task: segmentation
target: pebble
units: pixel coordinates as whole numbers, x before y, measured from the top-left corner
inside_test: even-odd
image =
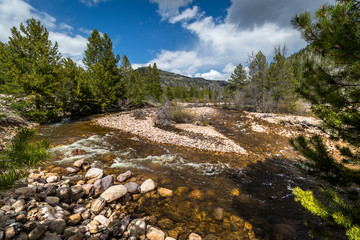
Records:
[[[165,188],[158,188],[158,190],[157,190],[159,195],[162,197],[172,197],[173,195],[173,191],[169,189]]]
[[[148,225],[146,229],[146,237],[150,240],[164,240],[165,238],[165,233],[162,231],[156,228],[149,225]]]
[[[130,171],[126,171],[128,172],[123,173],[119,175],[118,174],[117,181],[119,181],[121,183],[131,178],[132,174],[132,172]]]
[[[189,236],[189,240],[201,240],[202,239],[201,236],[195,233],[191,233]]]

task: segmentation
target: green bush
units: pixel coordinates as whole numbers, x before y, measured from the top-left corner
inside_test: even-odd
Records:
[[[43,140],[35,142],[31,142],[31,139],[35,133],[34,129],[21,128],[18,132],[7,147],[7,150],[0,153],[0,188],[6,188],[8,187],[17,180],[23,177],[27,169],[37,165],[44,161],[49,155],[48,153],[49,143]]]

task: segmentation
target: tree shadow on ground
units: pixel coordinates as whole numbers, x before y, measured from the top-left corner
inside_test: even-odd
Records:
[[[240,187],[240,194],[233,198],[232,205],[238,215],[253,225],[254,231],[257,237],[265,239],[311,239],[308,235],[308,230],[303,223],[309,216],[294,199],[292,192],[292,188],[299,186],[305,189],[314,189],[317,185],[314,180],[301,173],[291,160],[280,158],[271,158],[248,165],[241,173],[229,173],[229,177]],[[274,236],[284,235],[282,238]]]

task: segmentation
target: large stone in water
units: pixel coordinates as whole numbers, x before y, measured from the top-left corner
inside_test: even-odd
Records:
[[[172,197],[173,193],[173,191],[169,189],[165,188],[158,188],[158,190],[157,190],[159,195],[162,197]]]
[[[122,197],[127,193],[127,189],[125,186],[121,185],[116,185],[107,189],[106,191],[102,193],[100,197],[106,200],[106,202],[111,202],[118,199]]]
[[[137,183],[133,182],[130,182],[123,185],[127,188],[128,193],[134,194],[139,193],[140,193],[140,187]]]
[[[108,175],[110,176],[107,176],[98,180],[94,183],[95,196],[97,196],[101,194],[110,187],[114,184],[114,177],[112,175]]]
[[[86,179],[94,179],[94,178],[98,179],[102,178],[104,174],[103,175],[103,170],[102,170],[98,168],[92,168],[90,169],[89,169],[85,176]]]
[[[189,240],[202,240],[201,236],[197,235],[199,234],[191,233],[189,236]]]
[[[64,219],[55,219],[57,220],[52,220],[49,225],[49,229],[52,233],[61,234],[59,235],[63,234],[66,227],[66,223]]]
[[[127,171],[127,172],[120,174],[117,178],[117,179],[119,182],[123,182],[129,179],[129,177],[130,179],[132,175],[131,171]]]
[[[148,224],[146,231],[146,237],[150,240],[164,240],[165,238],[165,233],[162,231],[149,225]]]
[[[156,188],[156,186],[155,182],[151,179],[146,179],[148,180],[145,180],[142,184],[140,188],[141,188],[141,193],[144,193],[152,191]]]
[[[41,239],[44,234],[46,230],[46,227],[43,225],[41,224],[39,225],[29,233],[29,236],[28,234],[30,240],[36,240]]]

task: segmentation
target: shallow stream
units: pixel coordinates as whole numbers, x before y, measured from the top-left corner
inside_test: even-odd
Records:
[[[191,231],[209,239],[272,239],[275,224],[286,224],[296,231],[296,239],[309,239],[303,223],[306,216],[294,199],[291,189],[296,186],[308,188],[313,186],[313,182],[304,178],[293,165],[296,154],[292,151],[287,139],[274,133],[262,133],[252,132],[249,127],[249,123],[242,112],[223,110],[222,118],[214,119],[209,119],[209,124],[247,150],[248,155],[228,154],[222,154],[156,143],[149,141],[121,131],[100,127],[93,124],[91,119],[41,126],[38,130],[37,138],[46,139],[52,143],[53,160],[46,166],[49,168],[70,166],[76,159],[85,158],[96,166],[104,169],[107,174],[116,174],[131,170],[139,181],[151,178],[157,182],[159,186],[173,190],[174,196],[169,199],[162,198],[154,194],[148,198],[137,202],[132,208],[134,215],[143,216],[151,215],[156,218],[155,223],[165,231],[179,234],[177,239],[186,239]],[[215,219],[214,212],[218,208],[223,208],[225,218],[221,221]],[[86,154],[74,156],[71,153],[73,149],[83,149]],[[272,128],[281,126],[267,124]]]

